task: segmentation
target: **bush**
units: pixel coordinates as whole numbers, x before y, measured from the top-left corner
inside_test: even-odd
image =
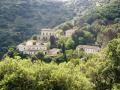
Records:
[[[93,85],[90,81],[85,75],[80,72],[79,73],[79,68],[75,68],[71,69],[69,65],[66,64],[68,63],[64,63],[57,65],[59,64],[52,63],[48,64],[37,61],[37,62],[33,64],[30,60],[17,60],[8,58],[1,62],[0,63],[0,90],[91,90],[93,89]]]

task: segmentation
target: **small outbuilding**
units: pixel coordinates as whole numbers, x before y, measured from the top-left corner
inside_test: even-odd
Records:
[[[100,47],[96,46],[84,45],[80,45],[76,47],[77,52],[78,51],[83,50],[87,53],[95,53],[100,51]]]
[[[55,56],[61,53],[61,50],[56,48],[55,48],[48,50],[46,53],[46,54],[51,56]]]

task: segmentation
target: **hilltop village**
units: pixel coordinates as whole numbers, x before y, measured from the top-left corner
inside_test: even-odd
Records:
[[[71,36],[75,33],[76,29],[73,29],[67,30],[61,35],[57,33],[56,32],[54,29],[51,29],[48,28],[40,30],[40,33],[37,35],[35,35],[32,37],[33,38],[25,42],[20,44],[20,45],[17,46],[17,49],[24,54],[33,55],[34,55],[41,51],[42,52],[46,55],[50,55],[53,56],[61,53],[61,49],[59,48],[50,48],[50,40],[54,40],[53,39],[57,41],[59,38],[64,37],[73,37]],[[76,48],[76,49],[79,53],[80,50],[84,50],[85,53],[95,53],[100,51],[100,48],[98,46],[82,45],[78,45]]]

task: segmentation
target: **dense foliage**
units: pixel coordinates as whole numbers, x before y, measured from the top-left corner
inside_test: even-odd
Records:
[[[3,47],[14,46],[28,39],[34,34],[38,33],[41,28],[50,28],[54,27],[59,24],[69,20],[74,16],[77,14],[81,14],[81,12],[87,11],[85,10],[94,7],[95,9],[95,3],[99,1],[89,0],[70,0],[70,1],[65,3],[58,1],[57,2],[54,0],[17,0],[1,0],[0,3],[0,43],[0,47]],[[105,0],[104,2],[107,2],[108,0],[107,1]]]
[[[34,0],[30,0],[32,1],[26,0],[18,0],[13,2],[12,0],[1,0],[0,3],[0,21],[1,19],[0,26],[0,42],[0,51],[1,51],[0,58],[6,50],[1,50],[1,49],[5,49],[2,47],[8,47],[15,46],[20,43],[30,38],[33,34],[38,33],[41,28],[49,27],[53,27],[63,22],[68,20],[73,17],[75,13],[79,15],[72,20],[58,26],[57,28],[64,30],[70,29],[74,27],[77,27],[78,31],[75,33],[81,33],[76,35],[71,39],[67,40],[66,48],[69,49],[76,47],[79,44],[91,44],[91,45],[95,44],[101,46],[105,46],[108,42],[110,40],[117,37],[117,36],[119,32],[119,21],[120,23],[119,14],[119,10],[120,12],[119,5],[120,4],[119,0],[113,0],[115,1],[108,0],[106,1],[102,0],[100,2],[103,7],[101,8],[102,7],[97,8],[95,3],[100,1],[96,0],[98,1],[90,0],[92,1],[86,0],[73,0],[69,3],[55,2],[54,0],[48,1],[50,0],[40,0],[42,1]],[[94,7],[94,10],[90,10],[90,9]],[[52,45],[51,47],[57,47],[53,45]],[[111,2],[108,5],[108,1]],[[105,38],[100,38],[103,37]]]
[[[31,62],[31,59],[20,59],[22,58],[18,55],[15,55],[14,58],[11,58],[7,56],[4,60],[0,62],[0,89],[3,90],[50,90],[115,90],[120,89],[119,86],[120,82],[119,78],[119,68],[120,52],[119,54],[120,48],[120,39],[115,39],[108,44],[107,48],[99,53],[94,54],[86,60],[80,60],[79,58],[75,59],[71,59],[69,60],[71,61],[58,64],[54,62],[48,63],[46,63],[41,60],[40,59],[34,62]]]
[[[73,17],[74,13],[64,5],[64,3],[57,1],[59,2],[54,1],[44,0],[9,0],[1,0],[0,3],[0,47],[3,47],[14,46],[20,43],[29,38],[34,34],[39,32],[41,28],[50,28],[55,26],[67,20],[68,20]]]
[[[77,16],[72,20],[58,26],[56,29],[61,29],[56,31],[60,37],[56,42],[55,37],[51,37],[50,42],[50,49],[55,47],[60,48],[62,53],[55,56],[50,56],[44,55],[42,51],[35,55],[24,55],[20,53],[14,48],[10,48],[9,50],[0,48],[0,56],[7,51],[0,63],[0,90],[120,90],[120,33],[120,0],[106,0],[110,2],[101,5],[103,6],[94,8],[90,11],[86,11],[84,15]],[[33,26],[35,22],[29,22],[32,19],[27,19],[28,21],[29,23],[25,23],[27,22],[25,18],[30,18],[35,15],[31,14],[31,8],[28,14],[26,11],[26,8],[22,9],[27,5],[24,1],[21,3],[19,1],[11,3],[7,0],[9,2],[5,2],[5,0],[2,0],[0,3],[2,8],[0,8],[0,14],[3,14],[3,11],[9,13],[2,16],[0,15],[1,21],[0,26],[0,34],[1,46],[8,45],[8,41],[9,41],[9,44],[14,45],[13,39],[19,43],[19,42],[28,37],[30,37],[26,35],[32,35],[33,31]],[[83,44],[98,45],[102,47],[106,47],[98,53],[92,54],[87,54],[81,50],[79,53],[74,49],[78,44]],[[64,31],[73,28],[77,28],[76,32],[74,33],[72,37],[63,37]],[[20,10],[19,9],[24,11],[22,12],[16,12]],[[36,18],[37,22],[35,23],[39,23],[38,18]],[[42,9],[45,7],[41,6],[39,7]],[[49,2],[50,6],[54,5]],[[32,3],[29,2],[30,7]],[[48,17],[52,20],[54,18]],[[77,8],[80,5],[79,2]],[[8,16],[12,13],[12,16]],[[15,15],[21,15],[18,17]],[[44,23],[44,24],[49,26],[48,24]],[[41,3],[46,5],[46,3]],[[4,6],[6,4],[9,6]],[[5,23],[7,19],[7,24]],[[15,31],[17,33],[12,33]],[[49,7],[48,1],[47,4]],[[7,39],[9,40],[4,42]],[[102,2],[103,0],[99,0]],[[36,6],[37,8],[40,6]],[[52,25],[54,26],[54,24],[50,24]],[[18,41],[18,37],[20,38]]]
[[[3,90],[38,90],[73,90],[92,90],[94,86],[94,84],[92,83],[90,83],[90,79],[85,76],[85,75],[80,72],[79,66],[75,66],[74,63],[63,63],[58,65],[54,63],[49,64],[41,63],[43,62],[38,62],[34,63],[34,64],[27,60],[19,60],[14,59],[6,58],[6,60],[1,62],[0,65],[0,89]],[[79,61],[78,62],[79,64]]]
[[[62,29],[64,32],[66,29],[73,28],[77,29],[77,30],[75,34],[74,34],[72,38],[75,44],[76,47],[77,45],[81,44],[98,45],[102,47],[105,47],[109,41],[115,38],[119,37],[120,29],[120,1],[118,0],[109,0],[109,3],[103,4],[102,3],[100,4],[104,6],[94,8],[87,10],[86,9],[83,15],[81,15],[74,17],[74,19],[68,22],[66,22],[56,27],[58,29]],[[104,2],[104,0],[101,1]],[[107,0],[106,2],[108,2]]]

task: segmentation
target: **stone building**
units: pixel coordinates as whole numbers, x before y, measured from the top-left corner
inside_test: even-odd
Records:
[[[50,56],[55,56],[61,53],[61,50],[56,48],[52,48],[54,49],[47,50],[46,54]]]
[[[76,47],[76,49],[79,53],[80,50],[84,50],[86,54],[87,52],[88,54],[91,53],[95,53],[100,51],[100,48],[97,46],[84,45],[80,45]]]
[[[45,54],[52,56],[54,56],[60,54],[61,52],[60,53],[61,50],[56,48],[50,49],[48,49],[46,44],[43,44],[43,45],[36,42],[36,44],[33,43],[36,41],[31,40],[29,41],[27,41],[26,44],[21,44],[17,46],[17,49],[24,54],[33,55],[37,54],[40,50],[41,51]]]
[[[32,46],[25,46],[25,48],[23,52],[23,54],[33,54],[33,55],[38,53],[39,51],[43,51],[43,52],[47,50],[47,49],[48,48],[43,45],[34,45]]]
[[[31,40],[27,41],[25,44],[21,44],[17,46],[17,49],[24,54],[36,54],[40,51],[46,51],[47,50],[47,46],[38,42],[37,42],[33,40]]]
[[[47,42],[49,41],[51,36],[55,36],[55,31],[52,29],[43,29],[41,30],[39,35],[37,35],[37,39],[38,41]]]
[[[42,29],[40,32],[40,34],[35,36],[33,40],[30,40],[25,43],[26,44],[21,44],[17,46],[18,50],[24,54],[36,54],[40,51],[47,52],[48,48],[46,47],[48,47],[48,43],[50,39],[51,36],[55,36],[55,31],[52,29]]]

